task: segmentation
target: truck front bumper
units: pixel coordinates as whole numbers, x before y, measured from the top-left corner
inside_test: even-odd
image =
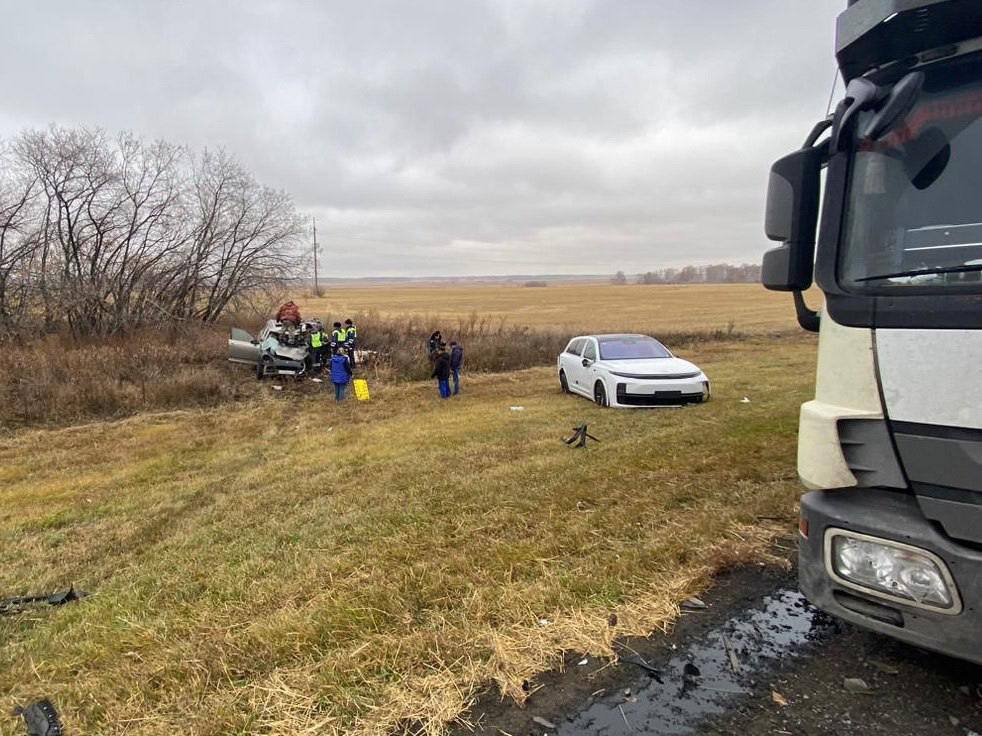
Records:
[[[803,527],[807,524],[807,537],[799,538],[799,581],[802,592],[816,607],[852,623],[927,649],[982,664],[982,553],[957,543],[940,533],[921,513],[914,496],[895,491],[852,489],[810,492],[803,496],[801,504]],[[908,545],[933,553],[947,566],[962,604],[960,612],[953,614],[907,605],[843,585],[834,579],[826,558],[826,533],[831,527]]]

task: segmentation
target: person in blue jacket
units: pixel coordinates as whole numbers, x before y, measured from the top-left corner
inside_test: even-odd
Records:
[[[340,346],[337,346],[332,349],[332,356],[330,362],[330,378],[335,387],[335,396],[337,402],[344,400],[345,390],[352,377],[352,371],[350,361],[348,357]]]
[[[453,381],[453,395],[458,395],[460,391],[460,371],[462,367],[464,355],[463,347],[455,341],[451,341],[450,360],[450,365]]]

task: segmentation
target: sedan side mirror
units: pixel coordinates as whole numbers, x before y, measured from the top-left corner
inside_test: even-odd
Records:
[[[593,362],[586,358],[583,358],[582,362],[582,366],[585,367],[589,367],[592,363]]]
[[[780,159],[772,166],[767,195],[765,231],[770,240],[782,241],[781,245],[766,252],[763,260],[761,280],[766,289],[782,291],[804,291],[812,285],[815,239],[820,200],[821,169],[827,154],[827,145],[803,148]]]

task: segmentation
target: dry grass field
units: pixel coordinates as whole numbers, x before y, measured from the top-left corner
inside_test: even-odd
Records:
[[[612,411],[560,393],[551,368],[468,376],[463,396],[442,403],[430,382],[380,384],[369,403],[335,404],[326,393],[289,401],[289,391],[267,391],[241,405],[148,415],[64,429],[23,429],[0,438],[0,596],[77,586],[93,595],[60,608],[38,608],[0,618],[0,734],[21,734],[23,726],[9,715],[14,706],[48,695],[64,715],[68,734],[213,735],[384,734],[422,729],[432,734],[461,712],[479,687],[493,682],[507,695],[524,698],[521,682],[555,663],[563,649],[609,655],[613,637],[657,630],[678,615],[677,602],[705,587],[715,569],[764,556],[770,540],[792,528],[798,489],[793,468],[797,407],[811,392],[815,341],[799,336],[708,342],[682,354],[699,362],[714,380],[714,401],[680,410]],[[788,321],[788,302],[764,296],[760,288],[708,289],[672,308],[673,289],[621,287],[598,291],[615,300],[651,293],[651,305],[636,310],[638,325],[675,324],[690,310],[707,309],[713,323],[730,319],[725,303],[744,306],[734,321],[770,328]],[[508,300],[564,296],[567,307],[577,308],[575,291],[553,287],[476,297],[463,308],[507,310]],[[584,421],[603,443],[584,450],[570,450],[559,440]],[[396,313],[410,309],[413,294],[407,289],[384,293]],[[541,304],[522,316],[545,324],[566,314],[560,305],[546,318]],[[347,308],[390,307],[353,290]],[[420,290],[416,308],[429,308],[434,296]],[[582,327],[600,327],[589,312],[580,315]]]
[[[376,312],[385,317],[411,315],[431,318],[435,329],[473,314],[519,327],[558,329],[570,332],[613,331],[637,331],[655,334],[664,331],[707,331],[726,329],[732,324],[737,331],[775,331],[797,329],[791,298],[786,294],[767,291],[758,284],[616,285],[592,284],[556,284],[540,288],[498,285],[406,285],[379,287],[334,287],[321,298],[302,297],[297,300],[305,314],[340,319],[353,314]],[[816,301],[816,295],[809,295],[810,301]]]
[[[790,296],[768,292],[756,285],[619,286],[592,284],[555,284],[542,288],[478,285],[370,287],[332,289],[329,297],[317,301],[297,295],[305,314],[340,319],[353,315],[360,325],[362,346],[378,352],[380,360],[372,377],[390,380],[417,379],[430,375],[424,347],[430,331],[439,327],[447,340],[455,338],[465,343],[468,371],[497,372],[550,364],[572,334],[588,331],[634,331],[654,333],[673,348],[755,334],[798,334]],[[0,432],[39,424],[58,425],[126,416],[141,412],[212,406],[252,399],[258,387],[247,368],[227,365],[227,325],[195,324],[167,330],[144,330],[108,339],[73,341],[59,335],[5,345],[6,370],[0,373]],[[261,312],[228,317],[231,323],[256,331],[269,315]]]

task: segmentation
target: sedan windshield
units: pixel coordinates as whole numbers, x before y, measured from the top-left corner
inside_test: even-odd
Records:
[[[947,63],[927,70],[924,87],[914,107],[899,126],[880,140],[860,139],[853,161],[839,270],[843,282],[853,289],[918,287],[944,289],[978,286],[982,269],[982,63],[978,59]],[[856,130],[864,131],[872,111],[861,118]]]
[[[670,352],[657,340],[647,337],[618,337],[616,338],[599,338],[600,350],[600,356],[602,360],[618,360],[664,358],[672,357]]]

